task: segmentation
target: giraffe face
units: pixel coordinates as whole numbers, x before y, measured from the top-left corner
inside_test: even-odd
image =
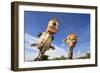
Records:
[[[48,24],[47,31],[50,33],[54,33],[52,34],[56,33],[56,32],[58,28],[58,23],[55,19],[51,19]]]
[[[66,42],[70,48],[74,48],[78,40],[77,36],[74,34],[69,34],[66,39]]]

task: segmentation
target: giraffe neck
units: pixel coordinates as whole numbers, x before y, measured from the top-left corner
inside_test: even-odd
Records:
[[[73,48],[69,48],[68,50],[68,54],[67,58],[70,59],[74,58],[73,57]]]

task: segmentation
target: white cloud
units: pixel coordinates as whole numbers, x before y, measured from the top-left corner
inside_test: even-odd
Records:
[[[79,56],[81,53],[81,51],[79,49],[77,53]]]
[[[34,43],[32,42],[37,43],[38,41],[38,39],[37,38],[30,35],[26,33],[25,34],[25,41],[29,43]]]
[[[31,47],[32,42],[33,43],[38,43],[38,39],[37,38],[30,35],[26,33],[25,34],[25,49],[28,49],[37,50],[39,49],[35,49],[37,48],[35,46],[34,49],[32,48],[34,47]]]
[[[87,55],[85,54],[90,52],[90,48],[89,50],[90,46],[89,43],[84,43],[82,44],[77,44],[75,48],[74,49],[74,56],[73,54],[74,58],[76,58],[81,57],[85,55]]]
[[[25,61],[31,61],[35,59],[38,55],[38,51],[33,52],[35,51],[31,51],[29,52],[25,51]],[[27,53],[26,54],[26,52],[27,52]]]
[[[81,50],[78,50],[77,52],[73,54],[73,58],[77,58],[82,57],[86,55],[86,53],[89,53],[89,51],[81,52]]]
[[[31,44],[34,43],[38,43],[38,38],[32,36],[26,33],[25,34],[25,50],[26,48],[25,56],[25,60],[34,60],[34,57],[35,59],[38,55],[39,49],[38,51],[37,47],[31,47]],[[49,59],[53,59],[54,58],[63,56],[67,57],[67,49],[65,50],[63,49],[64,45],[65,44],[61,44],[61,46],[60,47],[56,45],[53,44],[53,45],[55,48],[55,50],[49,49],[51,50],[46,51],[45,55],[48,55],[49,57]],[[85,55],[87,53],[85,52],[81,52],[81,50],[79,49],[76,50],[78,51],[73,53],[73,58],[77,58]],[[31,51],[26,51],[29,50]],[[67,48],[67,47],[66,46],[66,48]]]
[[[38,55],[38,49],[35,47],[31,47],[31,44],[34,43],[38,43],[38,39],[26,33],[25,34],[25,40],[24,38],[25,42],[25,58],[24,56],[25,60],[26,61],[30,61],[34,60],[34,57],[35,59]]]
[[[34,56],[37,56],[38,51],[37,47],[31,47],[30,45],[33,43],[38,43],[38,39],[37,38],[30,35],[26,33],[25,34],[25,49],[29,50],[33,50],[33,53],[29,53],[29,51],[27,54],[27,51],[25,56],[27,56],[25,58],[29,59],[33,58],[32,59],[36,57]],[[55,45],[54,44],[55,50],[51,50],[51,49],[46,52],[45,54],[49,56],[49,59],[56,58],[54,57],[66,56],[66,54],[67,52],[63,49]],[[34,51],[35,51],[35,52],[34,53]],[[34,57],[32,57],[32,56],[33,56]],[[30,58],[28,58],[28,57],[29,57]]]
[[[49,55],[49,59],[52,59],[56,57],[66,56],[64,57],[68,56],[66,54],[67,52],[63,49],[55,45],[54,44],[55,50],[51,50],[51,49],[44,54]]]
[[[61,47],[64,47],[66,45],[63,43],[62,42]]]

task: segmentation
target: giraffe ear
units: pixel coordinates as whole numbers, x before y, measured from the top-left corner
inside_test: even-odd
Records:
[[[40,32],[38,36],[39,37],[43,34]]]
[[[64,42],[68,41],[67,40],[67,39],[68,38],[64,39]]]

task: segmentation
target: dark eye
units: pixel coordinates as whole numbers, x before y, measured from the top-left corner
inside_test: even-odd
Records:
[[[56,22],[53,22],[53,26],[56,26]]]

